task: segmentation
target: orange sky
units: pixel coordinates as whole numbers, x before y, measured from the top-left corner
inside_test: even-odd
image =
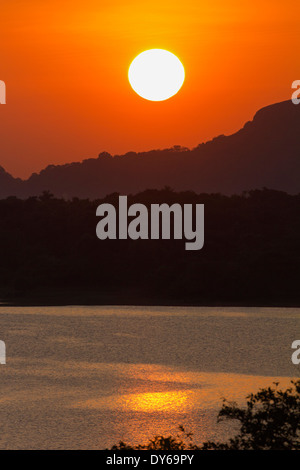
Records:
[[[291,83],[300,77],[299,56],[300,30],[300,0],[216,0],[212,1],[192,0],[179,1],[173,0],[87,0],[83,1],[69,0],[2,0],[0,10],[0,79],[5,81],[7,89],[7,105],[0,105],[0,140],[1,144],[0,165],[16,176],[26,177],[50,164],[64,163],[94,157],[105,150],[113,154],[167,147],[177,144],[192,147],[219,134],[228,134],[238,130],[260,107],[292,97]],[[164,48],[178,55],[186,69],[186,82],[177,96],[163,102],[152,102],[144,100],[134,93],[127,80],[128,67],[137,54],[149,48]]]

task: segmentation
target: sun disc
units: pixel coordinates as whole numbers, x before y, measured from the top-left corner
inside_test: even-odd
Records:
[[[138,95],[145,99],[153,101],[163,101],[168,99],[175,95],[181,88],[185,79],[185,70],[180,60],[172,53],[166,50],[160,49],[153,49],[142,52],[134,59],[129,68],[128,77],[131,86]]]

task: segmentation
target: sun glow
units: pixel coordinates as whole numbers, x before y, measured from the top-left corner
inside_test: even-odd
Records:
[[[153,49],[142,52],[134,59],[129,68],[128,77],[131,86],[136,93],[143,98],[152,101],[163,101],[168,99],[175,95],[181,88],[185,79],[185,71],[183,65],[175,55],[168,51],[161,49]]]

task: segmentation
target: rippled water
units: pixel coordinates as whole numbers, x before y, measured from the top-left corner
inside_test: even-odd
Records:
[[[300,367],[291,363],[291,343],[300,337],[300,309],[235,308],[135,307],[10,307],[1,306],[0,311],[0,339],[5,341],[7,349],[7,365],[0,365],[0,447],[14,449],[46,449],[107,448],[121,439],[133,443],[140,443],[157,433],[174,432],[180,423],[193,432],[197,443],[207,439],[225,438],[232,432],[228,426],[216,424],[216,416],[224,397],[242,404],[247,394],[276,380],[285,386],[292,377],[299,377]]]

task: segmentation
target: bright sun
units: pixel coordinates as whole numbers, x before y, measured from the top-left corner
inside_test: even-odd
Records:
[[[162,101],[168,99],[177,93],[182,86],[185,78],[185,71],[183,65],[177,57],[169,51],[161,49],[153,49],[142,52],[134,59],[129,68],[128,76],[131,86],[136,93],[143,98],[153,101]]]

